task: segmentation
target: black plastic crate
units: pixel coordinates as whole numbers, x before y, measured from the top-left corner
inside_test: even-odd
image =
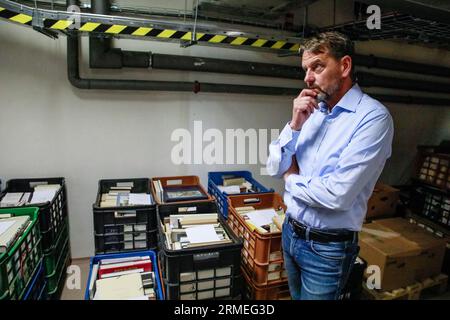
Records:
[[[41,245],[44,252],[48,252],[51,248],[64,223],[64,219],[68,216],[67,193],[65,183],[65,179],[61,177],[55,178],[44,178],[22,179],[13,179],[8,181],[5,188],[0,197],[1,200],[7,192],[33,192],[35,186],[42,184],[58,184],[62,186],[55,196],[52,201],[40,204],[32,204],[20,207],[39,207],[39,216],[40,230],[42,237]]]
[[[157,245],[156,205],[123,206],[113,207],[100,207],[101,195],[110,191],[111,187],[124,186],[132,186],[130,193],[147,193],[151,195],[150,188],[150,180],[146,178],[139,178],[137,179],[116,179],[100,180],[96,202],[93,206],[96,254],[104,253],[151,249],[155,249]]]
[[[96,254],[112,253],[119,252],[133,251],[142,250],[157,250],[157,236],[158,230],[154,230],[149,232],[132,232],[112,233],[100,235],[95,234],[95,250]]]
[[[174,250],[168,249],[164,240],[164,234],[161,223],[158,223],[159,249],[160,249],[159,256],[164,284],[166,288],[166,295],[168,299],[180,299],[180,295],[194,292],[198,297],[198,292],[203,292],[202,288],[197,286],[199,282],[211,282],[223,284],[226,278],[230,279],[229,298],[221,295],[220,299],[230,298],[231,299],[241,294],[242,285],[240,268],[241,258],[242,241],[234,235],[220,214],[218,214],[221,223],[231,239],[234,243],[212,246]],[[194,202],[190,204],[183,204],[165,205],[158,208],[158,221],[163,221],[163,219],[171,214],[177,214],[182,211],[185,214],[217,213],[217,206],[215,202]],[[195,286],[195,291],[187,291],[180,289],[175,289],[179,286],[188,286]],[[215,290],[220,288],[215,286],[215,289],[204,289],[207,290]],[[214,293],[212,298],[217,297]],[[223,294],[224,290],[219,292]]]
[[[181,283],[174,283],[174,284],[163,281],[165,290],[165,299],[168,300],[233,300],[240,299],[242,296],[243,281],[241,275],[234,277],[219,277],[211,279],[203,279],[198,281],[194,281]]]
[[[450,230],[450,192],[439,190],[439,189],[421,184],[415,184],[412,189],[412,193],[410,205],[410,208],[412,212],[428,219],[444,227],[448,230]]]

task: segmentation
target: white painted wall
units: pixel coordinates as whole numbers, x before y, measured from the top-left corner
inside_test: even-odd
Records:
[[[227,128],[259,129],[283,127],[290,117],[292,98],[250,95],[193,93],[84,91],[73,88],[68,82],[66,73],[65,38],[53,40],[23,27],[0,21],[0,178],[5,181],[11,178],[61,176],[66,177],[69,201],[71,246],[73,257],[85,257],[94,254],[92,207],[96,194],[98,180],[104,178],[146,177],[195,174],[207,185],[207,171],[239,169],[250,169],[258,180],[280,192],[283,188],[282,182],[259,174],[260,165],[173,165],[170,156],[175,143],[169,140],[174,129],[181,128],[193,130],[193,120],[202,120],[204,129],[215,128],[223,131]],[[449,136],[450,108],[388,104],[395,121],[394,153],[383,174],[383,179],[389,183],[398,183],[408,178],[404,174],[411,161],[417,144],[433,144]],[[198,74],[185,72],[154,70],[127,70],[127,71],[94,71],[95,77],[116,77],[165,80],[202,81],[302,87],[301,81],[231,75]],[[172,53],[296,65],[297,58],[278,58],[274,55],[242,50],[221,49],[196,46],[182,50],[178,45],[141,41],[121,40],[116,45],[126,49],[149,50],[160,53]],[[397,55],[409,60],[450,65],[448,52],[413,47]],[[386,42],[383,46],[367,43],[359,46],[359,52],[378,54],[388,52],[392,54],[403,46]],[[84,67],[82,71],[84,76],[92,73]],[[88,61],[84,49],[84,62]],[[87,47],[85,38],[82,47]]]

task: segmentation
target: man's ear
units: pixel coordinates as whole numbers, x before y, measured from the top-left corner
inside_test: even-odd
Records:
[[[351,76],[352,64],[353,64],[352,59],[349,55],[347,55],[341,58],[341,66],[342,78],[346,78]]]

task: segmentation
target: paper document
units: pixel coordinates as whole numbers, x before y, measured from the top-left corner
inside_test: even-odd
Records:
[[[272,209],[263,209],[261,210],[257,210],[246,213],[246,214],[251,221],[252,224],[259,227],[270,224],[273,222],[272,218],[277,216],[276,210]]]
[[[214,225],[210,224],[206,225],[204,225],[187,228],[186,229],[186,234],[189,242],[192,243],[202,243],[207,242],[220,241],[220,240],[214,228]]]
[[[30,202],[30,204],[40,203],[51,202],[54,197],[56,193],[56,190],[38,190],[33,193],[33,196]]]
[[[240,192],[240,187],[238,185],[235,185],[231,186],[218,186],[219,190],[228,194],[239,194]]]
[[[8,230],[11,226],[15,224],[15,221],[7,220],[9,221],[3,221],[3,223],[0,219],[0,236]]]
[[[142,193],[130,193],[129,196],[129,204],[132,205],[151,205],[152,203],[150,194]]]

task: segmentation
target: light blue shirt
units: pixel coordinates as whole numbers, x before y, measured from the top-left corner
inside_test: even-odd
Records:
[[[341,99],[329,114],[324,102],[319,104],[320,109],[313,112],[300,131],[293,131],[288,123],[275,141],[270,144],[269,149],[270,154],[267,164],[268,174],[281,178],[291,164],[294,153],[300,169],[300,174],[292,174],[287,178],[284,197],[288,216],[310,227],[322,229],[344,229],[360,231],[367,211],[367,202],[390,154],[394,130],[392,118],[388,111],[381,103],[362,92],[356,83]]]

